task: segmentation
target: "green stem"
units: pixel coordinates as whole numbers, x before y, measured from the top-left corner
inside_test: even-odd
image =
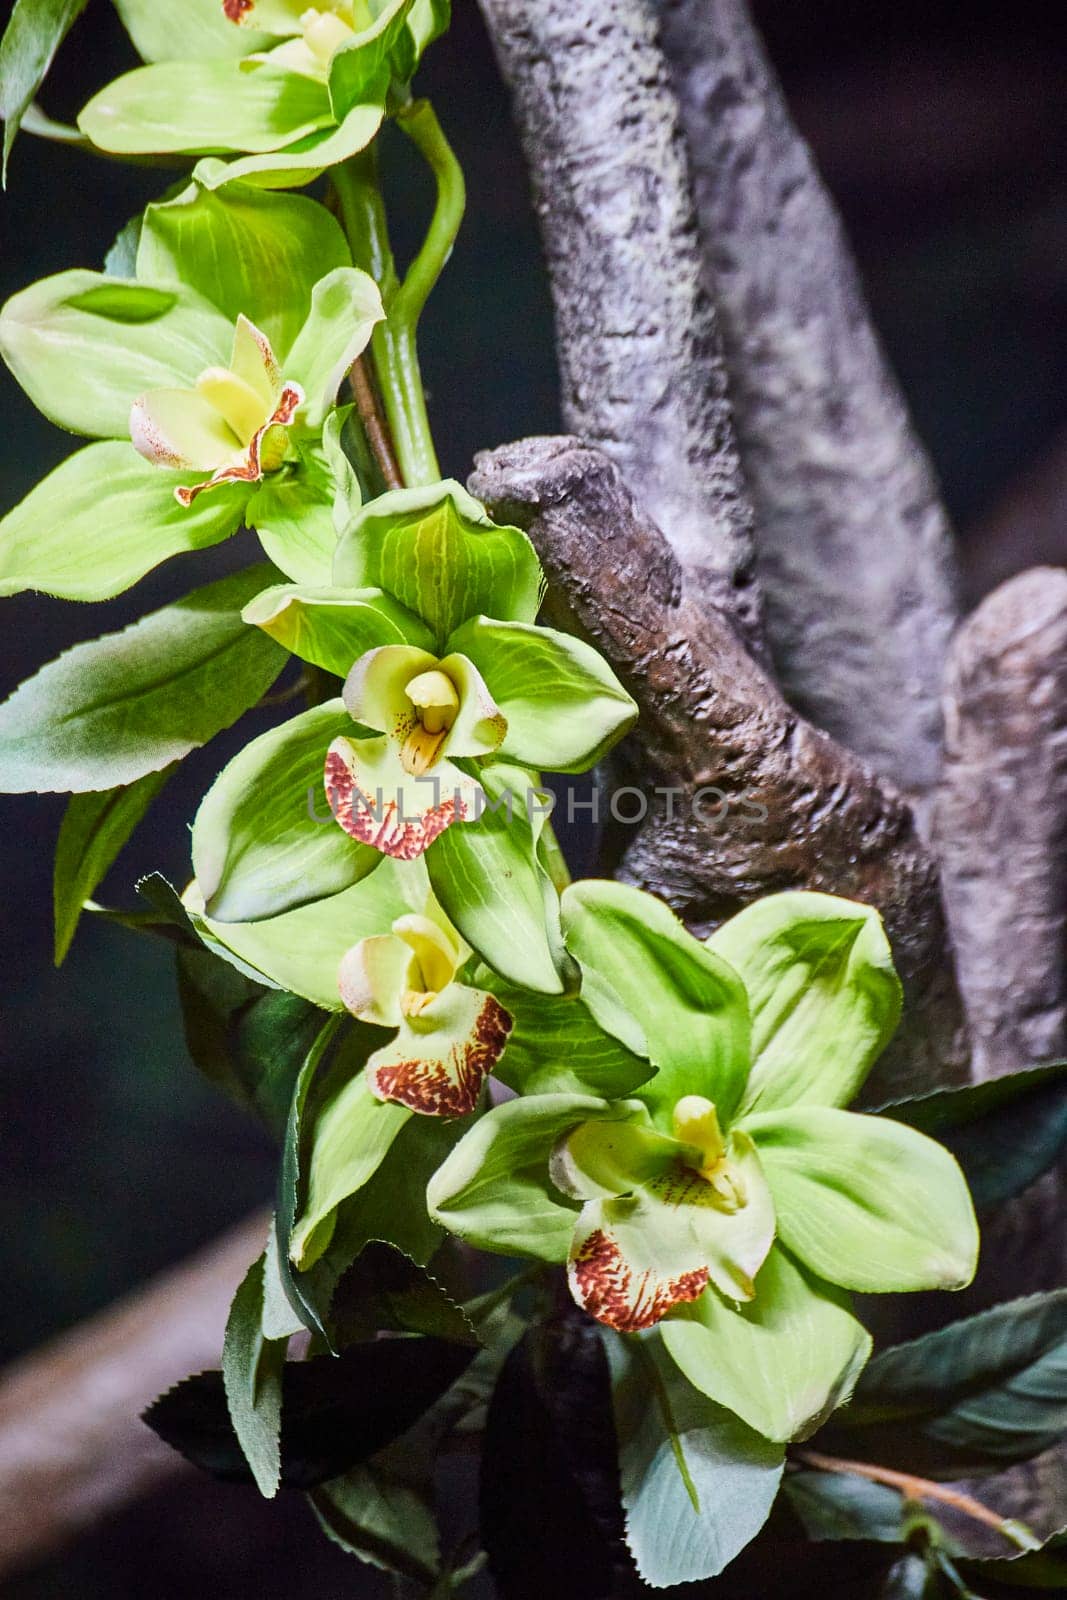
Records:
[[[416,346],[417,323],[427,299],[449,256],[464,212],[465,192],[462,172],[428,101],[414,101],[397,114],[398,124],[416,145],[432,169],[437,185],[437,200],[427,235],[402,283],[398,278],[390,244],[374,147],[334,170],[334,179],[343,221],[355,261],[378,281],[388,319],[374,330],[372,344],[381,395],[401,472],[406,486],[430,485],[440,479],[440,469],[431,434]]]

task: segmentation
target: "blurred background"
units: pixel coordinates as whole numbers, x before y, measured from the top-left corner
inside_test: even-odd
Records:
[[[961,6],[954,0],[757,0],[755,10],[801,129],[809,138],[850,231],[877,323],[938,471],[959,532],[968,604],[1017,569],[1067,557],[1067,32],[1049,0]],[[2,1359],[9,1359],[86,1316],[211,1237],[271,1193],[275,1155],[250,1121],[199,1080],[184,1051],[169,948],[106,926],[83,925],[61,973],[51,966],[51,861],[61,798],[0,800],[0,961],[4,998],[0,1166],[6,1191],[0,1253]],[[466,170],[471,204],[460,242],[424,323],[424,365],[444,471],[464,477],[476,448],[559,427],[549,301],[522,165],[475,0],[456,0],[452,33],[432,49],[417,86],[434,99]],[[320,1539],[299,1496],[266,1506],[251,1492],[187,1475],[3,1590],[12,1600],[217,1594],[230,1600],[384,1595],[385,1584]],[[21,136],[0,210],[0,299],[37,277],[72,266],[98,266],[118,229],[168,181]],[[71,644],[129,621],[249,557],[238,542],[163,568],[122,599],[90,610],[32,595],[3,602],[0,694]],[[248,731],[188,760],[101,890],[105,902],[130,904],[135,877],[154,868],[181,883],[188,874],[188,825],[199,796]],[[54,65],[42,101],[51,115],[70,120],[92,92],[135,60],[107,0],[92,0]],[[0,369],[0,510],[11,506],[71,448]],[[403,258],[428,211],[429,191],[396,150],[391,150],[396,244]]]

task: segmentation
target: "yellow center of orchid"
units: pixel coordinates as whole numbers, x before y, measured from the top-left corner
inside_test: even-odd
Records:
[[[735,1164],[729,1158],[714,1103],[702,1096],[689,1095],[676,1102],[673,1113],[673,1131],[678,1140],[695,1148],[700,1154],[699,1173],[712,1187],[723,1209],[733,1213],[747,1204],[747,1195],[744,1182]]]
[[[422,775],[435,764],[441,747],[459,712],[461,699],[454,683],[441,669],[435,668],[420,673],[409,681],[405,691],[414,711],[416,719],[405,740],[400,758],[406,770],[416,776]]]
[[[304,42],[313,57],[323,66],[327,66],[336,51],[351,41],[357,32],[371,26],[374,19],[366,0],[338,0],[334,5],[326,9],[310,8],[301,15],[300,20]]]
[[[256,433],[269,419],[273,408],[253,386],[230,369],[214,365],[204,370],[196,380],[195,389],[223,419],[242,447],[247,447]]]
[[[406,1017],[417,1016],[452,982],[461,960],[461,953],[440,926],[429,917],[410,914],[394,920],[391,931],[410,948],[412,955],[408,970],[406,986],[401,996],[401,1010]]]

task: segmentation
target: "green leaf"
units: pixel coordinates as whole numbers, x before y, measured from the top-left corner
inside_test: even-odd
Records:
[[[10,298],[0,311],[0,353],[23,389],[45,416],[67,430],[95,438],[129,438],[131,405],[140,395],[154,388],[190,387],[204,367],[229,363],[234,328],[210,302],[179,284],[162,289],[77,268],[41,280]]]
[[[18,688],[0,707],[0,789],[4,792],[86,791],[125,785],[176,762],[229,725],[259,699],[284,665],[284,654],[274,642],[242,623],[240,609],[274,573],[261,566],[221,579],[148,616],[120,632],[74,647]]]
[[[219,0],[182,0],[181,28],[175,27],[173,14],[157,0],[113,0],[116,8],[139,53],[147,61],[174,59],[199,60],[214,57],[240,57],[269,47],[274,42],[269,34],[253,31],[243,26],[236,26],[225,17]]]
[[[588,880],[568,886],[561,901],[567,944],[583,968],[608,983],[644,1030],[650,1057],[658,1069],[656,1077],[638,1092],[665,1131],[671,1131],[673,1107],[685,1095],[699,1094],[713,1101],[724,1121],[728,1121],[741,1096],[748,1067],[748,1010],[744,987],[726,962],[695,940],[663,903],[637,889],[605,880]]]
[[[320,1356],[304,1361],[286,1363],[283,1374],[283,1415],[281,1485],[289,1488],[310,1489],[349,1470],[407,1431],[457,1380],[472,1360],[473,1348],[435,1339],[402,1338],[381,1340],[352,1347],[339,1357]],[[206,1372],[184,1381],[150,1406],[143,1418],[158,1434],[194,1462],[228,1481],[247,1481],[250,1475],[228,1416],[221,1372]]]
[[[900,987],[880,917],[873,908],[836,897],[801,890],[767,896],[733,917],[708,939],[708,946],[739,972],[748,993],[751,1011],[753,1065],[742,1109],[769,1110],[803,1104],[843,1106],[853,1098],[897,1026],[900,1012]]]
[[[318,278],[350,265],[350,254],[339,224],[323,205],[305,197],[272,193],[237,182],[216,193],[194,182],[173,200],[147,206],[137,256],[137,277],[152,283],[185,283],[219,309],[232,325],[244,313],[269,339],[280,361],[288,354],[311,309],[313,291]]]
[[[238,61],[218,60],[173,60],[139,68],[112,81],[86,104],[78,118],[78,126],[98,148],[115,154],[244,152],[266,155],[321,130],[335,126],[326,87],[316,80],[262,63],[248,71]]]
[[[618,1445],[627,1542],[643,1580],[656,1588],[718,1576],[758,1532],[773,1506],[784,1468],[784,1449],[759,1435],[687,1384],[664,1351],[658,1333],[629,1341],[606,1329],[602,1332],[612,1370],[612,1396]]]
[[[809,1539],[816,1541],[867,1541],[895,1544],[905,1543],[905,1504],[900,1491],[846,1472],[799,1471],[790,1473],[784,1481],[784,1493]]]
[[[369,343],[374,325],[385,318],[378,286],[370,275],[351,266],[334,269],[316,282],[309,313],[285,359],[286,377],[302,385],[306,398],[298,416],[310,429],[321,429],[327,413],[336,400],[340,384],[354,362]]]
[[[608,1099],[625,1098],[650,1077],[654,1069],[649,1061],[604,1030],[593,1017],[583,996],[550,996],[532,993],[500,980],[481,969],[473,980],[491,990],[512,1016],[514,1025],[504,1054],[493,1075],[522,1094],[568,1093],[591,1094]]]
[[[848,1296],[806,1273],[781,1247],[775,1244],[758,1274],[755,1300],[735,1307],[710,1290],[689,1305],[681,1306],[660,1326],[666,1350],[695,1387],[769,1439],[781,1441],[807,1436],[850,1395],[871,1348],[870,1337],[848,1309]]]
[[[230,1420],[261,1495],[272,1499],[281,1484],[281,1461],[282,1376],[288,1340],[268,1341],[261,1334],[264,1293],[264,1259],[261,1255],[252,1266],[236,1292],[227,1323],[223,1348],[222,1369]]]
[[[335,1544],[373,1566],[402,1575],[419,1584],[432,1584],[440,1570],[440,1550],[436,1522],[424,1492],[409,1482],[403,1460],[398,1460],[398,1447],[389,1447],[370,1461],[310,1492],[309,1500],[323,1530]]]
[[[112,276],[122,279],[133,279],[136,275],[137,253],[143,225],[143,213],[138,213],[126,223],[116,236],[104,259],[104,271],[107,276]]]
[[[751,1114],[740,1122],[754,1140],[774,1198],[779,1238],[818,1275],[857,1291],[880,1292],[962,1288],[972,1280],[977,1262],[978,1230],[966,1182],[953,1157],[938,1143],[899,1123],[823,1106],[801,1105],[793,1109]]]
[[[367,99],[381,100],[387,91],[392,73],[392,56],[407,29],[407,20],[414,0],[388,0],[379,10],[371,26],[360,31],[356,38],[336,51],[330,61],[329,78],[330,96],[338,122],[355,105]]]
[[[295,1225],[289,1247],[291,1258],[300,1270],[314,1264],[330,1242],[338,1206],[361,1188],[380,1166],[397,1135],[413,1113],[398,1104],[374,1099],[361,1063],[351,1078],[318,1110],[312,1130],[305,1203]]]
[[[337,485],[323,453],[311,443],[298,446],[298,460],[286,462],[279,471],[266,475],[249,500],[245,514],[248,525],[255,528],[265,553],[286,575],[299,583],[313,586],[327,584],[337,543],[335,508]]]
[[[394,54],[394,69],[398,78],[406,81],[412,76],[425,49],[448,29],[451,18],[451,0],[416,0],[408,17],[408,37],[410,45],[402,38]]]
[[[311,183],[324,171],[356,154],[373,140],[383,120],[384,108],[383,104],[359,104],[352,109],[339,127],[331,127],[270,154],[248,155],[226,163],[211,159],[200,162],[194,170],[193,177],[211,190],[235,181],[247,181],[265,187],[301,187]]]
[[[557,893],[540,863],[528,799],[535,793],[531,776],[516,768],[494,763],[477,769],[489,802],[479,820],[451,825],[433,842],[425,857],[431,885],[444,912],[469,945],[504,978],[539,993],[558,994],[576,985],[576,972],[563,944]]]
[[[481,672],[509,726],[499,754],[536,768],[557,772],[583,772],[596,763],[636,720],[637,708],[599,652],[580,640],[547,628],[516,622],[500,623],[482,615],[466,621],[448,640],[447,649],[466,655]]]
[[[221,922],[204,916],[195,890],[187,891],[186,900],[194,925],[209,948],[259,980],[301,996],[326,1010],[343,1010],[337,976],[343,955],[359,940],[389,931],[392,921],[425,905],[427,889],[425,875],[417,865],[386,860],[369,876],[347,890],[260,922]]]
[[[126,442],[103,442],[81,449],[62,463],[0,521],[0,596],[34,588],[66,600],[99,601],[122,593],[160,563],[177,554],[207,548],[231,536],[240,526],[248,496],[247,485],[226,485],[198,497],[190,508],[182,508],[174,498],[174,488],[189,479],[186,473],[159,469],[144,459]]]
[[[53,885],[56,967],[62,964],[75,933],[84,903],[93,893],[136,828],[171,773],[165,770],[148,774],[131,785],[105,791],[72,796],[66,808],[57,843]]]
[[[1055,1444],[1067,1427],[1067,1288],[1010,1302],[876,1355],[856,1389],[853,1404],[836,1422],[848,1430],[850,1450],[891,1465],[901,1458],[913,1470],[948,1477],[1000,1469],[1015,1461],[1028,1459]]]
[[[354,725],[338,698],[300,714],[251,742],[222,772],[199,807],[193,828],[193,864],[208,916],[223,922],[243,923],[271,917],[347,889],[371,872],[383,859],[377,852],[349,838],[332,817],[323,796],[323,774],[326,751],[333,737],[354,732]],[[265,637],[257,630],[244,626],[247,638]]]
[[[296,1078],[324,1020],[319,1009],[295,995],[267,989],[208,950],[181,946],[177,952],[178,987],[187,1046],[194,1063],[215,1084],[257,1115],[276,1138],[284,1133]]]
[[[1054,1590],[1061,1593],[1067,1589],[1067,1526],[1060,1529],[1044,1542],[1039,1550],[1002,1559],[973,1560],[962,1563],[962,1569],[966,1576],[980,1583],[984,1581],[1006,1586],[1010,1594],[1029,1594],[1038,1590]]]
[[[443,649],[449,635],[470,618],[480,614],[532,623],[539,607],[542,580],[539,562],[527,536],[515,527],[495,527],[481,506],[458,483],[448,480],[428,487],[390,491],[364,506],[339,542],[334,567],[334,582],[343,587],[380,587],[424,620]]]
[[[877,1107],[877,1114],[884,1114],[936,1137],[952,1151],[965,1172],[978,1213],[993,1211],[1022,1191],[1060,1160],[1067,1148],[1067,1062],[1057,1062],[956,1089],[938,1090],[923,1096]]]
[[[465,1118],[452,1122],[410,1115],[373,1175],[338,1208],[324,1255],[309,1268],[296,1271],[290,1258],[293,1224],[298,1210],[304,1211],[311,1157],[310,1147],[320,1108],[328,1105],[357,1076],[374,1045],[376,1030],[350,1025],[339,1034],[335,1018],[310,1051],[294,1091],[283,1149],[277,1216],[279,1272],[289,1301],[307,1326],[321,1334],[331,1348],[337,1349],[331,1321],[331,1306],[340,1280],[371,1239],[392,1244],[419,1265],[425,1265],[441,1243],[440,1227],[427,1214],[425,1195],[428,1180],[469,1124]]]
[[[0,117],[4,124],[2,163],[2,182],[6,186],[9,155],[24,115],[44,80],[57,50],[74,22],[84,8],[87,0],[16,0],[0,44]]]
[[[566,1261],[577,1218],[577,1206],[556,1189],[549,1176],[549,1158],[558,1140],[584,1121],[625,1118],[626,1110],[588,1095],[546,1094],[512,1100],[494,1108],[469,1130],[432,1178],[426,1191],[429,1213],[453,1234],[483,1249],[558,1263]]]
[[[379,589],[353,590],[295,585],[283,585],[265,591],[244,611],[246,621],[262,628],[288,650],[315,665],[344,679],[356,659],[370,649],[385,645],[408,644],[427,650],[432,639],[422,622]]]
[[[473,1324],[465,1312],[432,1275],[391,1244],[371,1240],[341,1277],[331,1301],[331,1320],[337,1341],[341,1347],[384,1331],[415,1333],[450,1339],[460,1343],[479,1343]]]

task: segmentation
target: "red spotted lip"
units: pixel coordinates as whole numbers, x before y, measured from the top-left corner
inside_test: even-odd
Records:
[[[182,486],[175,489],[175,497],[186,510],[201,493],[223,483],[234,482],[258,482],[262,477],[261,451],[263,438],[272,426],[289,426],[305,395],[299,385],[291,384],[283,388],[277,407],[267,423],[254,434],[249,444],[245,458],[242,462],[218,470],[202,483],[188,487]]]
[[[427,1059],[416,1058],[375,1066],[368,1063],[368,1074],[372,1090],[378,1098],[395,1101],[420,1114],[442,1117],[457,1117],[467,1114],[477,1106],[484,1081],[503,1052],[513,1025],[512,1017],[492,995],[486,994],[469,1038],[452,1046],[447,1056]]]
[[[588,1236],[569,1265],[568,1276],[575,1299],[593,1317],[620,1332],[634,1332],[653,1327],[676,1305],[697,1299],[709,1284],[709,1274],[706,1268],[699,1268],[672,1279],[657,1278],[651,1271],[636,1273],[623,1256],[616,1242],[603,1230],[597,1229]]]
[[[449,796],[420,816],[410,817],[401,814],[401,806],[396,799],[369,795],[356,784],[344,759],[336,751],[329,751],[325,763],[325,789],[332,813],[339,824],[351,837],[399,860],[413,860],[420,856],[453,822],[465,820],[467,807],[456,795]]]

